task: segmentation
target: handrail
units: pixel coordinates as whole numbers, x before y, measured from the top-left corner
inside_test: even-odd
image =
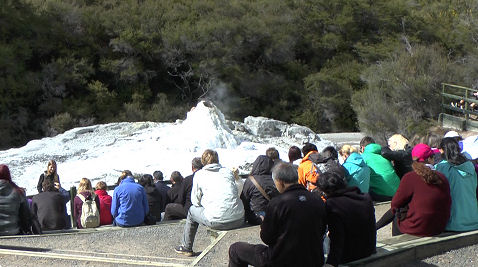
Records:
[[[464,115],[464,123],[465,131],[470,123],[470,115],[477,115],[478,117],[478,112],[475,112],[470,106],[471,102],[478,105],[478,99],[472,97],[472,92],[478,92],[478,90],[462,86],[445,83],[442,83],[442,90],[441,94],[442,100],[442,113],[446,113],[446,110],[451,110],[460,113]],[[463,101],[463,106],[459,107],[452,106],[448,103],[446,103],[449,99]],[[446,89],[455,89],[453,93],[447,91]],[[457,90],[461,90],[461,93],[455,93]],[[441,114],[439,118],[443,116]],[[444,100],[447,99],[447,101]]]

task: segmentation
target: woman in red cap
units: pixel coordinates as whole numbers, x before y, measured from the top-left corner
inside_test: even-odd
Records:
[[[404,233],[419,236],[431,236],[439,234],[443,232],[450,216],[451,202],[449,183],[443,174],[432,169],[431,166],[433,153],[430,147],[425,144],[417,144],[412,151],[412,157],[414,161],[412,165],[413,171],[407,173],[403,176],[398,189],[391,202],[391,209],[377,223],[377,229],[381,228],[393,220],[392,235],[398,235]]]

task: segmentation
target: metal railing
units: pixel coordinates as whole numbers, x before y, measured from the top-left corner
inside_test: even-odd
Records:
[[[464,119],[464,123],[465,131],[471,120],[470,116],[478,118],[478,110],[472,109],[471,104],[474,103],[478,107],[478,99],[472,94],[478,92],[478,90],[470,88],[446,83],[442,83],[442,94],[441,92],[442,100],[442,113],[447,114],[454,115],[458,115]]]

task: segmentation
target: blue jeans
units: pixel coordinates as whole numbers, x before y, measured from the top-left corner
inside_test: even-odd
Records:
[[[244,223],[244,218],[241,217],[239,220],[228,222],[212,222],[208,221],[204,215],[204,208],[202,207],[191,206],[188,212],[184,229],[182,241],[182,246],[189,250],[193,251],[192,250],[194,240],[199,224],[205,225],[207,227],[218,230],[229,230],[241,227]]]

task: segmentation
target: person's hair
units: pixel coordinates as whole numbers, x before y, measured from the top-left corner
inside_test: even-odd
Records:
[[[353,153],[358,151],[357,150],[355,147],[354,147],[350,145],[343,145],[339,151],[337,152],[342,156],[346,155],[349,156]]]
[[[332,159],[338,159],[338,153],[334,146],[328,146],[322,150],[322,153],[325,158]]]
[[[163,173],[161,171],[157,170],[158,171],[154,171],[153,174],[154,180],[158,181],[162,181],[164,178]]]
[[[417,174],[422,177],[422,178],[427,184],[431,184],[435,185],[442,184],[443,181],[440,178],[436,171],[434,171],[427,166],[423,163],[415,161],[412,164],[412,168],[415,172]]]
[[[279,152],[275,147],[271,147],[266,150],[266,156],[267,156],[273,160],[279,159]]]
[[[13,187],[14,187],[17,192],[24,193],[23,189],[22,189],[13,182],[12,180],[10,171],[7,165],[1,164],[0,165],[0,180],[5,180]]]
[[[299,147],[295,146],[291,146],[289,149],[288,155],[289,161],[291,163],[298,159],[302,158],[302,153]]]
[[[325,172],[320,175],[320,179],[317,180],[317,187],[327,195],[331,195],[332,194],[338,190],[345,188],[347,185],[344,179],[342,178],[337,174],[333,172]]]
[[[148,186],[152,186],[153,184],[153,177],[149,174],[145,174],[140,178],[138,180],[138,184],[139,184],[144,187]]]
[[[181,184],[181,182],[182,182],[184,178],[179,171],[173,171],[171,174],[170,179],[172,182],[173,180],[175,184]]]
[[[317,146],[311,143],[305,143],[303,147],[302,148],[302,153],[305,157],[309,152],[314,151],[318,151],[317,147],[315,147]]]
[[[80,193],[86,191],[92,191],[92,187],[91,182],[88,178],[82,178],[79,183],[77,193]]]
[[[289,163],[281,162],[273,167],[272,172],[272,176],[274,180],[278,180],[288,184],[298,183],[298,173],[296,167]]]
[[[54,186],[54,182],[52,180],[48,179],[44,179],[43,183],[42,184],[42,188],[44,192],[53,191],[58,191],[58,189]]]
[[[441,142],[439,147],[443,150],[443,156],[446,161],[453,165],[459,165],[467,161],[466,157],[462,154],[461,154],[460,150],[461,150],[459,145],[455,138],[449,137],[445,138],[443,138]]]
[[[203,165],[201,161],[201,157],[195,157],[194,159],[193,157],[192,164],[192,168],[196,169],[194,170],[198,170],[202,169]]]
[[[54,174],[57,174],[57,164],[55,160],[50,160],[47,165],[47,168],[46,172],[48,175],[53,174],[49,172],[49,168],[52,164],[54,167]]]
[[[95,187],[96,190],[107,190],[107,185],[104,181],[101,181],[97,182],[97,183]]]
[[[388,140],[388,144],[392,143],[392,142],[396,143],[396,145],[395,149],[398,150],[403,150],[408,143],[409,145],[409,140],[402,135],[400,134],[393,134]]]
[[[365,148],[368,144],[375,143],[375,141],[372,137],[368,136],[366,136],[362,138],[360,142],[360,147],[364,147]]]
[[[208,149],[204,151],[201,158],[201,162],[203,165],[204,166],[209,165],[207,164],[219,163],[219,159],[218,154],[216,151],[209,149]]]

